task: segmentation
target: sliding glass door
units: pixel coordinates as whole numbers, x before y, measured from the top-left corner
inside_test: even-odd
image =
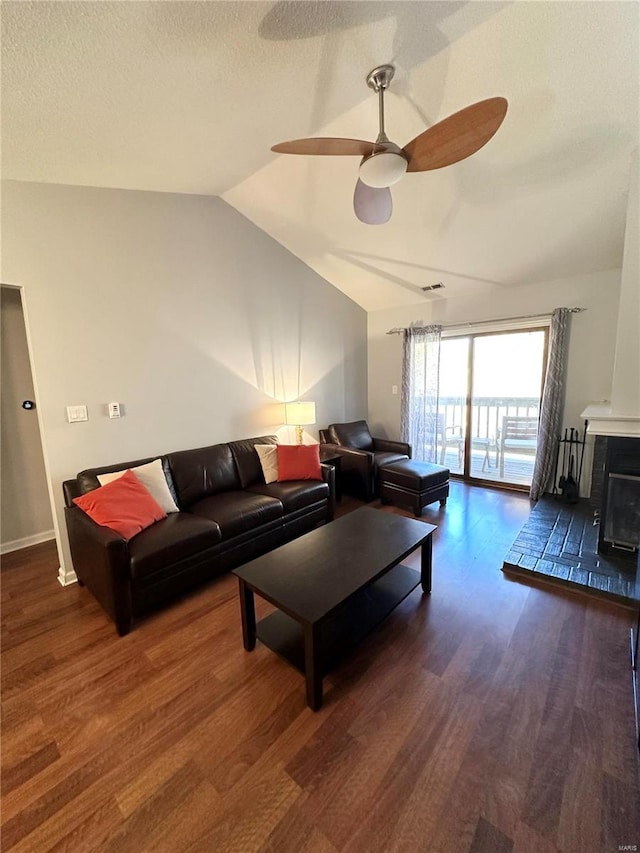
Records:
[[[476,334],[443,339],[440,360],[440,391],[439,416],[441,449],[439,461],[466,479],[485,481],[523,487],[530,485],[537,446],[537,426],[547,347],[547,329]]]

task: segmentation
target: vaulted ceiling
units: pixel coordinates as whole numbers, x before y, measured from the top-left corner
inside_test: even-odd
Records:
[[[638,145],[640,4],[634,2],[323,2],[2,2],[2,177],[22,180],[220,196],[368,311],[425,300],[421,287],[443,281],[446,296],[489,291],[621,266],[631,153]],[[368,70],[386,61],[397,66],[386,108],[387,135],[401,146],[431,124],[473,102],[501,94],[510,102],[505,123],[484,149],[463,162],[438,171],[409,174],[393,188],[394,214],[388,225],[366,226],[356,219],[351,205],[359,160],[352,157],[295,157],[270,153],[273,143],[301,136],[330,135],[376,139],[377,99],[364,83]]]

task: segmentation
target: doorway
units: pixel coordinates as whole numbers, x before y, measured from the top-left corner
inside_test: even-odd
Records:
[[[0,289],[1,345],[1,378],[2,392],[0,454],[2,460],[0,528],[2,532],[0,553],[6,553],[52,539],[55,535],[38,419],[34,403],[35,397],[20,288],[2,285]]]
[[[442,338],[440,354],[439,387],[440,458],[453,474],[467,480],[524,489],[530,487],[537,448],[537,428],[547,355],[548,329],[544,328],[477,333]]]

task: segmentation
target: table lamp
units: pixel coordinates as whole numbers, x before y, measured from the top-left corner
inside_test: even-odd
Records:
[[[302,426],[316,424],[316,408],[314,402],[298,402],[285,403],[285,424],[296,426],[296,444],[301,445],[303,442],[303,431]]]

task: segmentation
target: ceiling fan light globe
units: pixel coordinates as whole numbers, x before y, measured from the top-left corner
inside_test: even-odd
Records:
[[[359,177],[362,182],[373,188],[382,188],[391,186],[399,181],[407,170],[408,162],[402,154],[390,151],[384,151],[371,154],[362,160],[359,170]]]

